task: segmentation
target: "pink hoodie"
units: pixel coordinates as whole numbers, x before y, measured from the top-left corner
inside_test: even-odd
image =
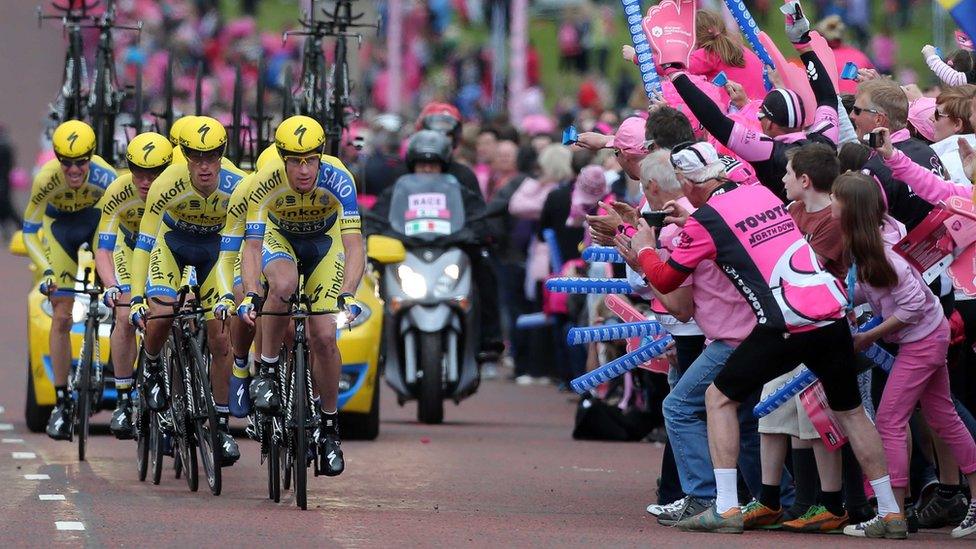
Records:
[[[748,48],[743,48],[745,67],[736,67],[725,64],[718,55],[703,48],[698,48],[691,53],[689,61],[689,73],[700,75],[711,81],[720,72],[724,71],[728,79],[736,82],[742,85],[747,96],[751,99],[761,101],[767,93],[764,85],[762,64],[758,57]]]
[[[886,166],[892,171],[892,176],[906,182],[917,195],[928,202],[935,204],[944,201],[953,196],[960,196],[966,198],[973,198],[973,187],[969,185],[961,185],[941,178],[928,169],[916,163],[902,152],[896,149],[892,157],[884,161]]]

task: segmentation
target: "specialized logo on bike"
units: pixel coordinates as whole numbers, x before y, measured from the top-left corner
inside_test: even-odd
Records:
[[[735,223],[735,227],[745,234],[751,229],[759,229],[751,234],[748,241],[751,246],[755,246],[781,235],[790,233],[795,227],[795,222],[784,206],[777,206],[763,212],[748,217],[741,221]]]

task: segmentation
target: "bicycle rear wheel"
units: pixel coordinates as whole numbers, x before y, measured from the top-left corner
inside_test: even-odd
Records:
[[[163,460],[164,440],[164,434],[160,422],[158,413],[151,413],[149,444],[152,474],[152,483],[157,486],[161,480]]]
[[[78,376],[79,382],[76,390],[78,397],[78,405],[76,409],[76,422],[78,426],[78,454],[80,462],[86,460],[86,448],[92,405],[92,370],[94,347],[94,339],[97,335],[96,319],[87,317],[83,343],[81,360],[78,369]]]
[[[308,441],[309,437],[307,428],[308,414],[308,396],[306,351],[303,345],[299,344],[295,348],[295,356],[294,369],[292,373],[294,386],[294,397],[292,403],[294,411],[294,452],[292,458],[295,477],[295,496],[296,504],[303,510],[307,510],[307,493]]]
[[[276,427],[278,420],[273,417],[268,417],[264,419],[264,425],[262,435],[264,442],[263,446],[266,452],[266,462],[268,477],[268,491],[269,499],[275,502],[280,502],[281,488],[280,447],[279,442],[279,437]]]
[[[222,449],[220,443],[220,435],[217,416],[213,399],[208,370],[201,350],[196,340],[191,339],[189,343],[193,366],[193,375],[195,379],[193,394],[195,401],[194,428],[202,464],[207,478],[208,484],[213,495],[220,495],[221,485]]]

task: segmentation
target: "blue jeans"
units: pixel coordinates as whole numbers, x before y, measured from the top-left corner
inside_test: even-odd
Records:
[[[705,391],[724,366],[734,347],[720,341],[715,341],[708,345],[699,357],[680,378],[664,402],[663,407],[666,427],[675,458],[683,491],[687,494],[702,499],[713,499],[717,493],[708,444],[705,399]],[[756,496],[761,490],[761,465],[759,447],[758,421],[751,412],[758,395],[754,395],[751,402],[744,402],[739,406],[740,436],[739,469],[751,492]],[[781,499],[784,506],[792,505],[794,497],[792,479],[784,468]]]

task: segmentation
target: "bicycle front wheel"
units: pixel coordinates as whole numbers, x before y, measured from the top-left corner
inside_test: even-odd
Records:
[[[222,449],[220,443],[220,435],[217,416],[213,399],[208,369],[205,362],[201,348],[196,340],[190,339],[190,345],[194,379],[193,392],[195,403],[194,426],[201,461],[207,478],[208,484],[213,495],[220,495],[221,489],[221,479]]]
[[[304,346],[300,344],[295,347],[293,378],[294,397],[292,403],[294,414],[294,438],[293,467],[295,478],[295,496],[296,504],[303,510],[307,510],[307,477],[309,440],[307,424],[308,420],[308,380],[306,353]]]
[[[94,348],[97,331],[96,319],[89,317],[86,321],[86,326],[83,340],[82,355],[78,370],[78,385],[76,389],[78,400],[76,411],[76,417],[78,440],[78,455],[80,461],[86,461],[86,448],[92,405],[93,392],[92,373]]]
[[[193,492],[197,492],[199,484],[197,457],[195,447],[193,422],[191,416],[191,402],[187,399],[189,370],[186,366],[186,357],[182,355],[175,340],[171,337],[167,345],[167,368],[169,373],[171,402],[170,409],[173,421],[173,433],[174,455],[180,461],[188,488]]]
[[[143,363],[143,352],[141,347],[136,372],[136,386],[133,393],[138,396],[138,404],[134,410],[134,424],[136,428],[137,450],[137,471],[139,480],[144,483],[148,472],[150,445],[150,412],[146,400],[141,393],[143,384],[142,376],[144,371]]]

